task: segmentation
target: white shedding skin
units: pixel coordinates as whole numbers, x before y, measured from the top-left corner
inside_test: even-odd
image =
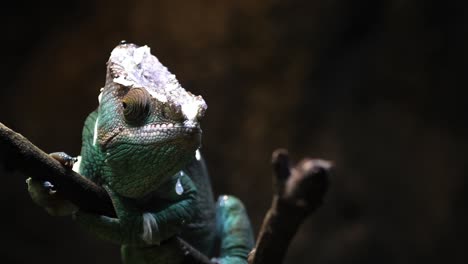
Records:
[[[99,104],[100,104],[102,97],[102,90],[98,96],[98,100]]]
[[[184,192],[184,188],[180,182],[180,176],[179,179],[177,179],[176,188],[175,187],[176,192],[178,195],[182,195]],[[181,176],[180,174],[181,178],[183,174],[181,172]]]
[[[191,101],[193,102],[183,104],[181,108],[182,112],[186,118],[188,120],[195,121],[197,114],[198,114],[199,106],[198,102],[194,101]]]
[[[95,146],[96,145],[97,137],[98,121],[99,118],[97,118],[95,123],[93,135],[93,146]]]
[[[166,96],[165,96],[160,93],[156,93],[158,92],[148,89],[147,90],[152,97],[157,99],[159,101],[163,103],[168,101]]]
[[[72,170],[78,173],[80,173],[80,166],[82,158],[81,156],[77,156],[77,160],[74,164],[72,168]]]
[[[114,87],[111,85],[107,85],[108,81],[130,88],[145,88],[151,96],[161,103],[171,102],[175,106],[180,107],[186,120],[192,122],[198,122],[199,115],[207,108],[206,104],[200,96],[195,96],[184,89],[177,80],[175,75],[170,72],[156,57],[152,55],[149,47],[145,45],[140,47],[133,44],[126,43],[117,46],[111,53],[108,65],[108,70],[112,79],[106,81],[107,87]]]
[[[114,78],[113,81],[116,83],[121,84],[121,85],[130,87],[133,86],[134,82],[126,79],[124,76],[119,76],[118,78]]]
[[[155,233],[159,232],[159,228],[155,218],[154,217],[151,213],[143,213],[143,226],[142,239],[148,244],[153,244],[153,232]]]
[[[164,88],[166,92],[169,92],[180,88],[180,85],[177,80],[175,75],[173,74],[169,74],[167,78],[167,80],[166,84]]]
[[[142,46],[136,49],[135,50],[133,55],[134,59],[134,63],[136,64],[140,64],[143,60],[145,56],[151,56],[151,52],[150,48],[146,45],[144,46]]]
[[[225,205],[225,202],[227,202],[229,198],[229,196],[228,195],[224,195],[218,199],[218,203],[220,207],[221,205],[221,207]]]
[[[197,149],[195,153],[195,157],[197,161],[200,161],[201,159],[201,155],[199,149]]]

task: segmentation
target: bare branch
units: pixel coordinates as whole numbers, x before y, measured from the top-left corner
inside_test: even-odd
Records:
[[[296,166],[291,169],[287,151],[280,148],[273,153],[272,162],[274,173],[274,194],[271,206],[266,215],[260,231],[255,249],[249,255],[249,264],[257,264],[266,263],[271,264],[282,263],[286,252],[291,241],[297,230],[306,217],[317,209],[322,203],[323,198],[328,188],[329,171],[331,168],[331,162],[317,159],[304,159]]]

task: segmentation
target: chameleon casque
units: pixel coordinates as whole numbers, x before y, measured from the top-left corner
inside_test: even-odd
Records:
[[[224,195],[214,202],[206,167],[200,154],[201,136],[200,121],[207,107],[201,96],[195,96],[181,87],[175,76],[152,55],[148,47],[121,42],[112,52],[108,62],[105,86],[101,89],[98,108],[87,117],[83,131],[81,156],[76,159],[73,169],[106,189],[112,199],[117,218],[83,212],[71,203],[56,196],[52,183],[28,179],[28,189],[33,200],[53,215],[72,215],[78,223],[105,240],[121,244],[122,259],[124,264],[181,263],[183,256],[175,256],[163,242],[177,234],[208,256],[217,256],[213,261],[224,264],[234,264],[247,263],[247,255],[254,245],[254,239],[249,220],[243,205],[236,197]],[[50,155],[69,167],[74,158],[62,153]]]

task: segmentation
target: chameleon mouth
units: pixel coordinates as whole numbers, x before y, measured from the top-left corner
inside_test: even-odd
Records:
[[[125,144],[140,145],[152,145],[156,143],[163,143],[169,141],[180,139],[189,139],[193,138],[193,140],[200,141],[202,130],[198,124],[188,123],[156,123],[138,127],[132,127],[121,129],[108,137],[104,144],[104,149],[110,148],[120,141],[120,139],[125,139]]]
[[[158,123],[154,124],[150,124],[139,128],[137,129],[141,129],[144,131],[156,131],[175,130],[191,130],[196,129],[200,130],[200,128],[198,124],[173,123]]]

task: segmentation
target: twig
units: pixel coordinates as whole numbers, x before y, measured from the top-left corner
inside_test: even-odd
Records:
[[[292,238],[305,218],[320,206],[329,184],[328,179],[331,162],[317,159],[303,159],[295,168],[290,168],[289,158],[286,150],[280,149],[273,153],[272,161],[275,176],[274,189],[274,195],[271,206],[266,215],[260,231],[255,249],[249,255],[249,264],[271,264],[282,263],[286,252]]]
[[[40,149],[33,144],[26,138],[0,123],[0,154],[7,168],[18,171],[29,177],[40,180],[53,182],[55,187],[62,197],[69,200],[78,206],[82,210],[92,213],[110,216],[115,216],[115,212],[110,198],[105,190],[101,187],[77,173],[63,166]],[[174,243],[180,250],[183,255],[185,263],[207,264],[213,264],[208,257],[194,248],[181,238],[177,237],[165,243]]]

